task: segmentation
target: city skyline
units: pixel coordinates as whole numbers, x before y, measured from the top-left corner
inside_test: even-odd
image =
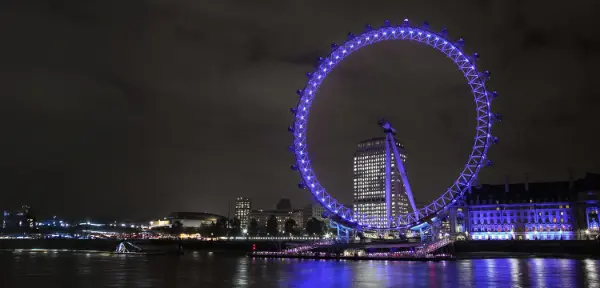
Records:
[[[28,211],[33,211],[32,215],[37,218],[42,219],[48,219],[57,218],[62,220],[75,221],[83,221],[98,220],[102,222],[110,223],[118,221],[133,222],[144,222],[150,220],[167,218],[169,214],[176,213],[196,213],[217,215],[227,219],[227,214],[220,214],[209,211],[196,211],[176,212],[170,211],[163,215],[155,215],[148,217],[132,217],[128,218],[106,217],[90,217],[90,215],[84,214],[73,217],[65,217],[59,214],[41,214],[36,213],[37,209],[25,203],[14,207],[0,207],[0,211],[7,213],[16,213],[24,209]],[[266,213],[279,210],[289,212],[304,210],[310,207],[310,213],[311,217],[315,217],[319,220],[327,219],[325,218],[318,216],[327,210],[321,204],[314,200],[307,204],[292,205],[290,200],[291,208],[282,210],[277,207],[283,201],[290,201],[286,198],[281,198],[264,207],[252,207],[252,199],[242,196],[238,196],[233,200],[241,205],[234,205],[234,209],[230,214],[230,219],[238,218],[242,221],[242,217],[237,216],[257,211]],[[522,175],[522,181],[511,181],[516,178],[505,175],[503,183],[477,183],[472,189],[480,189],[487,186],[502,187],[508,188],[514,186],[527,190],[530,185],[549,185],[557,183],[572,183],[585,180],[591,177],[597,183],[600,174],[586,172],[583,177],[576,177],[571,173],[566,178],[549,181],[530,181],[529,174]],[[422,207],[429,203],[416,202],[418,208]],[[226,206],[232,201],[228,201],[222,205]],[[250,207],[249,211],[238,211],[238,209],[243,210],[248,210],[248,206]],[[469,198],[468,191],[464,198]],[[407,206],[408,211],[411,208]]]
[[[505,118],[492,132],[501,139],[488,153],[495,166],[483,169],[479,183],[502,183],[505,175],[529,175],[531,181],[565,180],[569,167],[577,174],[600,171],[597,143],[595,108],[599,106],[594,87],[597,32],[591,14],[595,3],[540,9],[535,4],[518,2],[471,3],[423,2],[366,3],[328,2],[324,10],[322,3],[254,5],[245,2],[133,3],[122,1],[113,5],[96,5],[92,2],[81,4],[64,3],[60,8],[36,3],[10,3],[1,12],[6,22],[2,48],[5,104],[1,108],[3,137],[1,186],[2,204],[8,209],[26,203],[46,215],[134,218],[149,218],[175,211],[207,211],[227,216],[227,201],[244,194],[258,207],[267,207],[272,199],[288,198],[301,206],[311,202],[309,194],[297,189],[298,176],[287,169],[294,159],[286,148],[293,141],[285,129],[293,121],[288,111],[297,101],[296,89],[302,89],[319,56],[328,55],[331,42],[343,43],[348,32],[360,33],[367,22],[378,28],[386,18],[396,25],[406,17],[415,23],[430,22],[432,31],[447,27],[452,40],[464,36],[468,53],[480,53],[479,67],[494,73],[488,85],[500,93],[493,110]],[[448,59],[432,50],[412,43],[381,43],[358,52],[334,70],[322,87],[311,111],[309,151],[322,184],[343,203],[352,202],[352,156],[356,142],[379,134],[375,123],[383,115],[397,126],[398,136],[411,154],[407,167],[417,202],[427,203],[450,186],[466,160],[474,137],[473,103],[467,85]]]

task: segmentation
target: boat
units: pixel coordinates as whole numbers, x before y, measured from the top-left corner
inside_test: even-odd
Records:
[[[178,250],[154,250],[144,249],[130,242],[126,241],[121,241],[117,246],[114,253],[118,254],[133,255],[183,255],[183,248],[180,244]]]

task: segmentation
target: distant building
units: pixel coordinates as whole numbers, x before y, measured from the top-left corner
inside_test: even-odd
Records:
[[[235,205],[234,216],[240,220],[241,224],[241,229],[247,229],[249,222],[249,215],[252,208],[252,204],[251,199],[243,197],[237,197],[236,200]]]
[[[476,187],[472,187],[470,192],[465,194],[464,202],[448,209],[449,230],[451,234],[476,240],[555,240],[596,239],[600,233],[599,229],[600,175],[596,174],[587,174],[584,178],[574,181],[528,183],[496,185],[483,185]]]
[[[303,210],[303,223],[305,228],[307,223],[313,217],[320,221],[324,221],[328,218],[324,217],[325,209],[320,203],[314,202],[314,203],[307,205]]]
[[[323,221],[328,218],[324,217],[325,215],[326,217],[326,211],[324,207],[320,204],[318,203],[314,203],[311,208],[312,212],[312,217],[313,217],[321,221]]]
[[[35,218],[32,216],[29,205],[23,205],[20,210],[14,211],[4,211],[3,215],[2,228],[6,230],[17,229],[35,228]]]
[[[39,227],[69,227],[70,225],[68,222],[57,218],[58,217],[54,216],[50,219],[42,220],[37,221],[36,225]]]
[[[281,233],[284,231],[285,223],[288,219],[292,219],[295,221],[297,229],[303,229],[305,224],[303,221],[304,219],[302,210],[293,210],[289,211],[277,210],[264,210],[261,209],[257,210],[252,210],[249,216],[249,219],[254,219],[257,221],[259,228],[264,231],[266,228],[266,224],[268,220],[271,216],[275,216],[277,220],[278,225],[278,229]]]
[[[387,225],[386,190],[386,178],[385,174],[386,160],[386,154],[385,137],[380,137],[367,140],[360,142],[354,155],[353,166],[353,189],[354,193],[353,198],[353,208],[354,212],[371,218],[362,224],[366,225],[381,226]],[[395,163],[395,156],[391,152],[391,197],[391,216],[393,217],[409,213],[409,206],[408,199],[402,183],[401,178]],[[407,160],[403,145],[395,138],[395,142],[403,162]]]
[[[151,229],[154,228],[162,228],[171,227],[177,222],[181,223],[183,227],[188,228],[199,228],[206,227],[218,222],[220,220],[226,219],[225,217],[216,214],[200,212],[172,212],[168,217],[158,220],[150,221],[149,225]]]

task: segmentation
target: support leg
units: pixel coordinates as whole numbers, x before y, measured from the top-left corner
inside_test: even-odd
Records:
[[[407,197],[417,220],[419,218],[418,211],[415,204],[411,188],[408,179],[406,171],[401,157],[394,142],[395,142],[393,137],[390,132],[387,135],[387,142],[391,142],[393,151],[395,156],[396,164],[398,170],[401,176],[404,187],[406,190]]]
[[[386,209],[385,212],[386,219],[385,223],[386,227],[391,227],[392,215],[391,211],[392,207],[391,202],[391,164],[390,143],[386,139],[385,144],[385,148],[386,152],[385,157],[385,200]]]

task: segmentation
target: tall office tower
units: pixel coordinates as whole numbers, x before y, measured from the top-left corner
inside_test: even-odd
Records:
[[[240,220],[241,224],[241,229],[247,229],[249,222],[249,216],[251,209],[251,199],[243,197],[237,197],[236,200],[235,205],[234,216]]]
[[[384,226],[388,225],[387,215],[394,217],[398,215],[409,213],[409,204],[407,195],[402,183],[400,174],[395,164],[395,158],[394,153],[390,151],[391,163],[391,194],[390,213],[388,214],[386,202],[386,154],[385,137],[380,137],[367,140],[360,142],[354,155],[353,192],[353,208],[356,213],[367,216],[362,225]],[[407,160],[403,145],[397,139],[393,139],[403,162]]]

